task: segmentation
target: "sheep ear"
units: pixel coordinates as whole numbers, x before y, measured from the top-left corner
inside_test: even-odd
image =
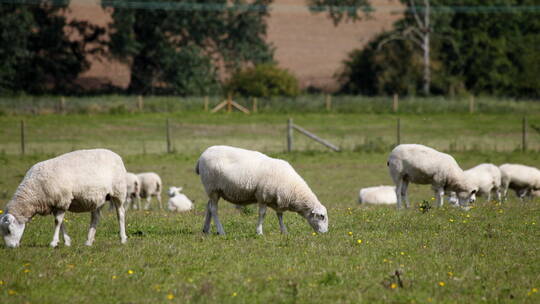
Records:
[[[471,194],[471,195],[476,193],[478,191],[476,189],[472,191]]]
[[[177,190],[179,192],[183,190],[183,187],[178,187]]]

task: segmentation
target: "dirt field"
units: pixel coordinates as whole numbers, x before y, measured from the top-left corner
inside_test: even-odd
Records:
[[[337,27],[323,14],[315,15],[311,14],[305,4],[305,0],[275,0],[269,21],[268,34],[268,39],[276,48],[275,57],[279,65],[292,71],[300,80],[302,87],[312,86],[326,90],[336,89],[336,83],[332,76],[340,69],[341,63],[351,50],[362,47],[366,43],[375,35],[386,29],[390,28],[399,15],[394,13],[400,9],[399,2],[388,0],[378,1],[374,6],[376,10],[371,19],[360,22],[342,24]],[[81,76],[81,83],[90,87],[107,84],[125,87],[129,82],[129,71],[127,66],[118,62],[100,61],[94,60],[91,69]],[[95,1],[83,0],[73,0],[71,6],[71,16],[76,19],[89,20],[101,25],[106,25],[110,20],[110,14],[103,10]]]

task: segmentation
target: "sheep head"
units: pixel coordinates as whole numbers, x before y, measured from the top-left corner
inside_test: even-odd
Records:
[[[328,231],[328,218],[327,209],[322,205],[320,205],[308,212],[305,216],[308,222],[316,232],[320,233],[324,233]]]
[[[0,232],[3,237],[7,247],[14,248],[19,246],[25,227],[25,223],[21,223],[12,215],[8,213],[0,217]]]

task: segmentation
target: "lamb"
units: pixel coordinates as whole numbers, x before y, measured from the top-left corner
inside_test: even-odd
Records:
[[[149,210],[151,199],[154,196],[158,199],[159,209],[162,209],[161,196],[162,183],[159,175],[153,172],[143,173],[137,174],[140,184],[140,198],[146,198],[145,210]]]
[[[395,147],[390,154],[387,164],[389,168],[390,174],[396,186],[397,208],[401,209],[403,199],[405,200],[406,208],[410,206],[407,194],[407,190],[409,182],[420,184],[431,184],[437,199],[437,204],[440,208],[443,204],[445,191],[449,192],[452,191],[457,192],[460,205],[465,206],[470,202],[474,202],[477,189],[467,178],[453,157],[426,146],[417,144],[403,144]]]
[[[181,212],[188,211],[192,209],[193,209],[193,202],[185,195],[181,193],[181,192],[183,188],[181,187],[170,187],[168,193],[169,197],[170,197],[168,201],[168,209],[171,211]]]
[[[138,178],[136,174],[128,172],[126,175],[127,192],[126,195],[126,205],[125,209],[128,210],[131,205],[134,209],[138,209],[141,210],[141,204],[139,196],[140,188],[140,183]]]
[[[500,168],[496,166],[488,163],[484,163],[464,171],[465,176],[469,179],[478,190],[477,195],[480,196],[487,195],[487,201],[490,202],[492,193],[496,194],[497,201],[501,202],[501,173]],[[457,199],[455,192],[450,193],[450,201],[456,203]]]
[[[531,198],[534,191],[540,190],[540,171],[536,168],[518,164],[504,164],[499,167],[502,175],[502,185],[504,201],[507,197],[507,192],[509,188],[514,190],[522,202],[526,197]]]
[[[395,189],[397,189],[393,186],[384,186],[380,185],[382,186],[377,186],[364,188],[360,189],[358,202],[361,204],[363,203],[376,204],[396,204],[397,200]]]
[[[91,246],[93,242],[102,207],[107,200],[115,205],[120,231],[120,237],[121,243],[127,243],[125,228],[125,213],[123,205],[126,198],[126,170],[120,156],[109,150],[101,149],[73,151],[36,164],[29,169],[14,195],[7,205],[6,213],[0,217],[0,230],[8,247],[18,247],[27,222],[36,214],[45,215],[53,213],[55,220],[55,228],[50,247],[57,247],[59,240],[59,231],[63,234],[65,246],[71,246],[71,239],[64,228],[63,219],[66,211],[77,212],[91,212],[91,222],[86,245]]]
[[[262,226],[266,212],[267,206],[275,210],[278,218],[281,232],[285,234],[287,230],[283,222],[283,211],[294,211],[304,217],[316,232],[325,233],[328,229],[328,217],[326,208],[322,205],[306,183],[287,161],[271,158],[259,152],[228,146],[211,146],[202,153],[196,165],[196,173],[200,175],[201,181],[209,198],[203,230],[204,233],[209,233],[212,218],[216,225],[218,234],[225,234],[223,227],[219,220],[217,210],[217,203],[221,197],[236,205],[246,205],[258,203],[259,209],[259,216],[256,231],[259,236],[263,234]]]

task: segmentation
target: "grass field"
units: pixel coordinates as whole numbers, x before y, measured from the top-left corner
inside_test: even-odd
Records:
[[[73,247],[47,248],[53,233],[53,217],[35,217],[27,227],[20,248],[11,251],[0,246],[0,303],[267,303],[389,302],[394,303],[536,303],[540,302],[539,225],[540,206],[537,201],[521,204],[513,196],[506,204],[487,203],[482,199],[468,212],[449,207],[421,212],[417,204],[432,197],[429,187],[412,185],[409,190],[416,207],[398,212],[393,207],[359,206],[356,202],[359,187],[391,183],[385,164],[389,146],[394,143],[396,115],[388,114],[293,114],[297,123],[344,147],[344,153],[330,153],[296,135],[298,152],[285,154],[285,124],[288,114],[266,113],[250,116],[179,112],[173,113],[19,116],[0,116],[0,207],[10,198],[27,169],[36,162],[73,149],[107,146],[123,155],[127,169],[134,172],[153,170],[161,175],[165,186],[183,186],[186,194],[196,201],[196,210],[181,215],[162,211],[132,211],[127,214],[129,244],[120,245],[115,216],[104,209],[93,248],[84,246],[90,215],[67,213],[67,228],[73,240]],[[281,235],[273,211],[267,217],[264,236],[255,235],[257,215],[253,208],[242,214],[225,202],[220,202],[220,214],[227,236],[201,234],[206,197],[193,167],[200,153],[207,145],[223,143],[258,149],[289,161],[305,179],[329,211],[330,231],[326,234],[315,236],[305,220],[293,213],[284,214],[289,235]],[[463,168],[468,168],[481,162],[515,162],[538,166],[540,155],[536,152],[519,153],[521,113],[468,115],[450,113],[428,115],[409,114],[400,116],[404,125],[402,141],[429,144],[444,150],[457,150],[453,154]],[[28,156],[18,156],[18,122],[22,117],[28,122]],[[165,155],[164,121],[168,117],[172,122],[175,153]],[[531,132],[529,147],[539,150],[538,135]],[[540,124],[538,116],[529,116],[530,123]]]

